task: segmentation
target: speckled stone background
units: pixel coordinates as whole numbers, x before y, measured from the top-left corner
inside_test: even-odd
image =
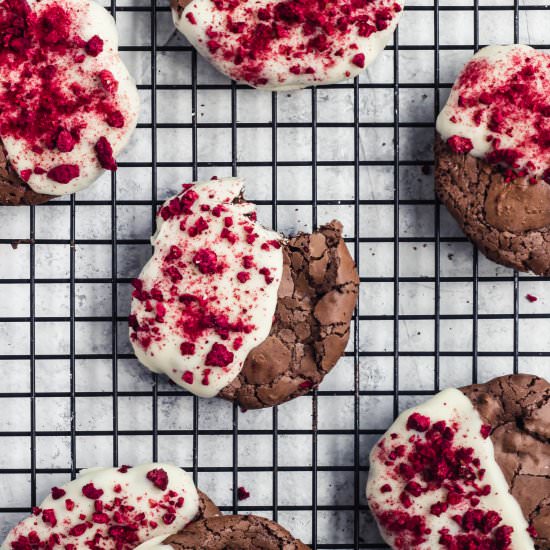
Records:
[[[336,217],[345,223],[350,250],[356,255],[362,279],[358,326],[346,356],[327,378],[318,395],[300,398],[275,410],[241,412],[221,400],[198,401],[161,379],[157,380],[132,357],[126,329],[130,280],[149,257],[155,197],[163,200],[193,178],[193,54],[185,40],[174,32],[166,1],[158,4],[155,27],[151,21],[152,6],[145,0],[121,0],[116,3],[123,55],[139,84],[142,103],[140,123],[113,181],[109,174],[73,199],[64,198],[36,208],[0,208],[0,537],[56,484],[61,484],[84,467],[160,460],[174,462],[197,474],[199,486],[228,511],[235,509],[234,485],[244,485],[252,495],[237,508],[274,517],[315,548],[383,548],[363,498],[369,448],[397,412],[437,389],[480,381],[515,370],[550,375],[550,282],[504,269],[475,254],[445,210],[435,205],[431,172],[434,112],[476,44],[523,42],[550,48],[550,6],[542,0],[410,0],[399,30],[397,50],[388,48],[358,81],[358,198],[354,191],[354,84],[277,95],[227,86],[229,82],[201,60],[197,60],[196,158],[199,178],[230,174],[234,158],[239,175],[248,178],[247,197],[258,202],[261,220],[291,234]],[[313,156],[313,119],[317,127],[316,152]],[[539,297],[535,304],[524,299],[527,292]],[[272,160],[278,161],[274,183]]]

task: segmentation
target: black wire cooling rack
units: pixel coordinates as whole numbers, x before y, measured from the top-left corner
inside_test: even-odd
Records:
[[[391,76],[386,80],[362,77],[351,82],[302,92],[311,115],[306,122],[279,120],[283,94],[272,94],[265,122],[240,122],[237,115],[243,85],[200,82],[198,54],[181,40],[160,45],[158,21],[169,16],[167,6],[112,1],[109,8],[118,20],[131,14],[150,21],[134,32],[145,32],[145,44],[121,41],[123,56],[137,55],[150,62],[150,69],[138,85],[151,119],[138,125],[150,144],[150,160],[122,162],[99,198],[79,195],[16,211],[3,208],[0,235],[0,285],[4,303],[22,298],[24,305],[0,316],[0,446],[10,459],[0,459],[0,529],[5,531],[39,501],[52,481],[74,477],[83,463],[106,462],[103,445],[116,466],[131,447],[142,445],[152,461],[163,457],[166,437],[193,450],[183,467],[191,471],[201,487],[227,486],[229,496],[221,502],[224,512],[257,512],[283,522],[315,549],[383,548],[367,510],[364,491],[370,445],[387,425],[370,422],[378,406],[389,408],[390,419],[405,405],[432,393],[447,383],[449,370],[464,383],[487,378],[494,362],[499,373],[535,368],[542,372],[550,349],[546,341],[522,344],[521,330],[532,332],[533,323],[544,325],[549,313],[541,299],[535,311],[523,307],[523,286],[536,285],[542,295],[549,280],[498,268],[484,260],[446,220],[446,215],[430,193],[432,156],[408,158],[403,152],[404,140],[431,139],[434,117],[452,82],[441,74],[444,54],[462,51],[464,60],[485,43],[485,27],[508,29],[499,37],[501,42],[520,41],[522,19],[534,15],[550,23],[550,7],[539,0],[410,1],[401,25],[416,25],[425,38],[409,45],[398,37],[376,64],[385,64]],[[137,390],[120,383],[121,365],[134,360],[127,343],[126,315],[131,273],[121,270],[122,256],[135,249],[148,250],[148,239],[122,235],[117,219],[122,209],[137,208],[154,223],[156,208],[168,195],[159,188],[159,172],[179,168],[193,181],[207,170],[235,175],[258,168],[271,183],[271,199],[256,201],[277,229],[281,213],[295,208],[311,217],[310,227],[317,227],[320,212],[344,207],[353,211],[347,241],[360,267],[383,261],[386,269],[373,273],[361,267],[362,292],[346,357],[336,369],[349,376],[349,387],[334,389],[328,385],[299,400],[308,407],[306,417],[292,425],[292,404],[260,413],[264,422],[257,426],[234,406],[231,421],[220,429],[201,422],[207,405],[141,370],[147,383]],[[270,132],[271,160],[260,162],[238,159],[240,133],[248,129]],[[159,95],[167,91],[190,95],[190,123],[159,122]],[[217,162],[201,157],[198,134],[211,128],[230,132],[230,160]],[[353,153],[348,160],[319,158],[319,135],[343,130],[353,133]],[[343,90],[351,97],[352,114],[346,123],[319,118],[319,95]],[[200,122],[201,94],[215,90],[227,94],[230,114],[226,122]],[[157,137],[166,130],[184,130],[189,139],[172,145],[186,151],[187,162],[160,162]],[[166,54],[184,57],[190,74],[185,84],[158,82],[158,59]],[[319,171],[336,167],[353,180],[352,191],[341,198],[332,189],[331,199],[319,193]],[[277,153],[288,129],[298,129],[311,146],[308,161],[285,160]],[[363,119],[360,98],[385,90],[391,103],[391,119],[376,122]],[[108,250],[110,276],[79,273],[79,252],[96,247]],[[392,157],[381,159],[362,154],[363,132],[384,129],[393,145]],[[185,428],[164,425],[158,409],[166,399],[187,400],[190,418]],[[405,53],[429,56],[434,80],[411,81],[402,77]],[[79,292],[87,285],[100,285],[107,314],[81,314]],[[66,289],[64,314],[47,315],[38,311],[37,292],[48,294],[60,286]],[[362,234],[362,219],[375,211],[390,212],[392,235]],[[120,410],[130,399],[146,405],[151,424],[145,429],[121,419]],[[405,210],[421,209],[430,221],[428,234],[411,235],[401,227]],[[99,325],[109,334],[105,349],[82,350],[78,340],[86,327]],[[119,186],[121,179],[130,180],[137,171],[151,180],[151,195],[136,200]],[[97,403],[96,413],[112,409],[112,421],[100,426],[79,421],[81,399]],[[99,363],[111,387],[93,391],[78,384],[82,366],[93,370]],[[214,465],[199,452],[207,438],[230,448],[230,464]],[[466,310],[450,314],[441,294],[456,285],[467,288]],[[432,93],[433,105],[424,119],[408,121],[402,106]],[[403,298],[413,286],[428,288],[430,308],[408,312]],[[48,256],[50,263],[66,262],[67,268],[59,274],[36,268],[44,247],[61,247],[64,257]],[[95,208],[94,223],[111,228],[99,238],[79,231],[79,219],[88,208]],[[238,501],[236,488],[244,483],[252,493],[258,478],[267,479],[266,499]],[[374,199],[363,192],[366,186],[376,189],[376,173],[394,182],[389,196]],[[412,361],[429,374],[430,385],[402,384]],[[505,307],[492,309],[486,304],[485,289],[503,285]],[[68,375],[66,385],[54,390],[43,381],[55,364]],[[310,199],[278,199],[282,187],[310,186]],[[66,403],[66,427],[51,429],[43,418],[58,415],[54,402]],[[319,414],[337,414],[341,406],[347,412],[345,426],[318,425]],[[404,344],[416,322],[429,337],[427,343],[415,348]],[[68,222],[67,234],[61,238],[40,236],[45,225],[56,225],[60,218]],[[245,442],[248,450],[251,442],[266,464],[244,465],[240,451]],[[469,332],[467,348],[449,349],[448,340],[451,329]],[[367,295],[369,288],[383,288],[389,306],[383,313]],[[290,465],[283,455],[295,439],[307,459]],[[429,248],[428,261],[421,255],[419,270],[404,269],[412,250]],[[59,350],[38,335],[47,324],[64,343]],[[454,22],[471,38],[458,44],[449,43],[448,33]],[[279,175],[284,168],[309,173],[305,181],[290,182]],[[384,333],[388,344],[364,345],[364,332]],[[62,461],[47,450],[62,440],[68,446]],[[509,343],[494,350],[485,343],[500,335]],[[455,269],[451,260],[458,249],[468,265]],[[347,459],[341,459],[325,450],[345,446]],[[378,246],[387,246],[391,254],[382,260],[374,254]],[[377,384],[373,364],[379,375],[391,381],[386,386]],[[28,427],[11,422],[15,416],[28,419]],[[82,442],[92,439],[103,442],[81,449]],[[292,474],[301,474],[301,487],[296,486]]]

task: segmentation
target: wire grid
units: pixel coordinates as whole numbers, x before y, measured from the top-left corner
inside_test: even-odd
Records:
[[[103,178],[94,188],[35,208],[1,208],[0,281],[3,299],[0,308],[0,440],[5,456],[0,459],[0,536],[40,501],[50,486],[73,478],[81,467],[151,460],[173,461],[192,472],[197,483],[227,512],[255,512],[278,520],[315,549],[384,548],[365,504],[364,489],[370,447],[399,411],[444,386],[480,381],[502,373],[528,370],[544,374],[548,354],[548,278],[534,278],[495,266],[477,254],[432,196],[431,147],[434,118],[462,62],[484,43],[527,41],[544,48],[547,33],[532,34],[537,22],[548,28],[550,8],[539,0],[410,1],[394,42],[364,76],[351,82],[287,94],[254,92],[218,77],[172,29],[166,4],[152,5],[112,0],[109,6],[121,29],[121,51],[137,78],[144,109],[135,138],[117,173]],[[311,229],[333,217],[345,218],[347,242],[361,271],[361,295],[346,356],[317,392],[273,410],[245,412],[222,401],[200,401],[151,374],[137,364],[128,345],[126,324],[130,281],[150,254],[149,237],[159,203],[177,189],[177,184],[213,175],[249,175],[248,197],[256,201],[263,221],[281,230]],[[214,153],[205,146],[214,131],[225,132],[228,141],[211,145],[225,160],[213,160]],[[234,490],[244,484],[253,496],[240,503]],[[411,73],[410,66],[422,58],[430,71]],[[539,296],[537,304],[523,304],[525,289]],[[207,117],[210,108],[227,114],[222,121]],[[292,149],[307,149],[309,158],[292,157]],[[268,183],[265,193],[254,190],[258,180]],[[181,108],[189,114],[187,121],[175,122]],[[243,139],[248,141],[249,152],[239,149]],[[427,104],[415,114],[410,105]]]

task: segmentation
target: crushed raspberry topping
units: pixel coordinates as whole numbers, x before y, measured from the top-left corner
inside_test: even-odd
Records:
[[[470,153],[483,157],[491,164],[502,166],[505,171],[511,171],[509,181],[521,176],[539,176],[548,181],[550,177],[550,103],[547,92],[547,85],[550,80],[550,55],[524,46],[513,46],[492,58],[495,49],[482,50],[467,64],[456,82],[448,102],[438,121],[438,129],[441,133],[450,132],[445,136],[450,147],[457,153]],[[479,136],[474,148],[473,135]],[[480,131],[483,139],[479,144]]]
[[[57,183],[66,184],[80,175],[82,166],[72,163],[63,163],[63,159],[84,139],[84,133],[89,126],[95,127],[97,121],[104,123],[106,127],[123,128],[125,118],[114,94],[118,85],[111,72],[101,66],[100,54],[103,50],[103,40],[97,35],[86,42],[79,34],[82,27],[81,16],[70,3],[60,0],[55,2],[33,3],[33,10],[25,0],[3,0],[0,4],[0,39],[3,45],[0,55],[0,72],[3,84],[0,93],[0,110],[2,114],[0,134],[4,139],[11,138],[24,142],[32,161],[41,157],[51,159],[53,154],[58,163],[45,172],[37,163],[26,173],[43,174]],[[98,157],[103,167],[106,163],[111,170],[114,161],[107,162],[108,155],[98,152]],[[98,58],[93,64],[82,64],[85,58]],[[98,148],[105,149],[104,145],[98,143]],[[98,78],[95,73],[100,67]]]
[[[472,141],[468,138],[461,137],[457,135],[452,135],[447,141],[450,148],[456,153],[462,154],[469,153],[474,147]]]
[[[155,469],[147,472],[147,479],[151,481],[156,487],[164,491],[168,485],[168,477],[167,472],[163,469]]]
[[[239,501],[247,499],[250,497],[250,492],[243,486],[239,486],[237,492],[237,497]]]
[[[402,10],[401,3],[395,0],[285,0],[259,6],[228,0],[213,0],[212,8],[208,7],[210,25],[199,39],[214,59],[219,62],[234,79],[248,82],[256,86],[263,86],[276,77],[281,83],[293,75],[312,75],[312,80],[323,80],[324,74],[336,66],[344,64],[339,77],[343,78],[346,69],[365,67],[365,54],[357,51],[360,45],[367,51],[364,41],[376,33],[387,29]],[[194,33],[198,14],[201,10],[197,3],[191,2],[185,15]],[[273,75],[276,65],[282,66],[277,75]],[[210,9],[215,14],[211,18]]]
[[[168,475],[164,469],[157,468],[147,472],[147,478],[163,492],[153,495],[147,491],[142,494],[130,494],[132,483],[122,486],[118,484],[110,492],[107,487],[101,488],[97,482],[91,482],[84,485],[81,490],[81,495],[74,492],[78,490],[74,485],[78,480],[69,484],[64,488],[54,487],[51,492],[52,498],[61,504],[62,508],[42,508],[35,507],[33,516],[23,521],[12,530],[6,540],[6,547],[15,550],[29,550],[62,548],[73,550],[79,548],[131,550],[146,540],[156,535],[155,529],[164,525],[171,525],[177,520],[181,528],[193,517],[187,517],[190,512],[193,516],[197,511],[184,509],[185,500],[182,477],[178,479],[177,488],[168,488]],[[65,497],[72,492],[75,496],[75,501]],[[138,483],[135,488],[142,488]]]
[[[228,179],[186,186],[182,193],[166,202],[159,210],[160,227],[155,238],[155,254],[138,279],[134,280],[132,310],[129,320],[131,340],[141,361],[146,365],[150,363],[171,377],[174,382],[202,395],[214,395],[239,372],[249,351],[267,336],[272,322],[282,270],[282,253],[277,235],[255,224],[249,217],[251,206],[239,199],[243,184],[240,180]],[[165,364],[155,365],[159,350],[171,357],[170,368]],[[231,242],[223,231],[231,231]],[[270,243],[267,250],[260,245]]]

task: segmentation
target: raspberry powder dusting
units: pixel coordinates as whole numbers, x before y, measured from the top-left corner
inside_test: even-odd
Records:
[[[70,193],[86,186],[101,173],[101,169],[116,170],[112,155],[118,153],[135,125],[139,102],[135,85],[116,52],[116,29],[110,14],[92,1],[48,0],[29,3],[25,0],[3,0],[0,4],[0,71],[2,83],[0,87],[0,134],[10,162],[21,176],[35,191],[55,195]]]
[[[528,177],[533,184],[542,179],[550,184],[550,100],[548,96],[548,88],[550,84],[550,55],[523,45],[508,46],[492,46],[482,49],[465,67],[456,82],[447,103],[437,120],[437,131],[455,153],[469,153],[503,169],[511,181],[517,177]]]
[[[153,371],[165,373],[177,384],[200,396],[214,396],[238,375],[250,350],[265,340],[271,328],[282,271],[283,257],[279,234],[267,230],[257,223],[254,206],[241,198],[243,182],[235,177],[185,185],[183,192],[169,200],[158,210],[157,231],[152,240],[155,250],[152,258],[133,282],[133,298],[130,319],[130,336],[137,358]]]
[[[427,550],[437,548],[453,550],[534,550],[534,545],[528,531],[528,525],[516,500],[509,492],[507,483],[494,457],[494,450],[487,427],[467,397],[458,390],[448,388],[421,406],[404,412],[371,451],[367,497],[384,539],[393,548],[401,550]]]
[[[355,76],[382,50],[390,38],[403,9],[403,0],[288,0],[278,1],[254,0],[250,2],[235,0],[194,0],[183,9],[175,9],[174,16],[176,25],[199,50],[223,72],[234,79],[254,86],[275,89],[287,89],[322,83],[334,82]]]

